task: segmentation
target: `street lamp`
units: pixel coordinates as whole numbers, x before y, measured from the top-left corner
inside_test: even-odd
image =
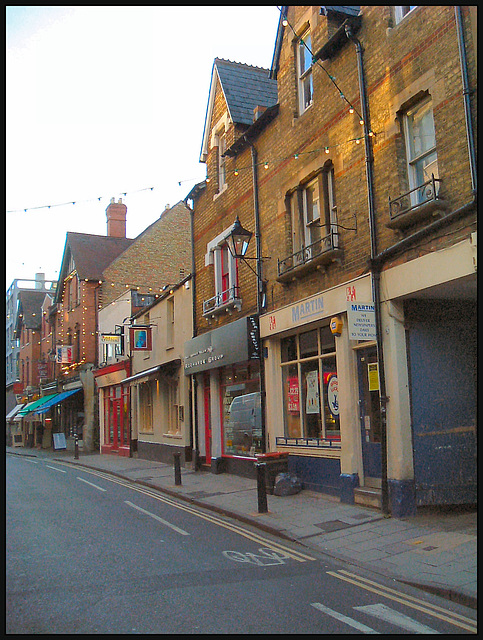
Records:
[[[243,228],[237,216],[232,229],[226,240],[230,251],[233,256],[238,259],[244,259],[251,238],[253,233]]]

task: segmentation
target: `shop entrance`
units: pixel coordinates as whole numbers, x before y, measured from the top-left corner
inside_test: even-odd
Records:
[[[358,351],[359,404],[361,428],[362,452],[365,485],[378,486],[381,478],[381,426],[379,377],[376,346],[372,346]]]
[[[210,392],[210,375],[205,373],[203,386],[204,388],[204,414],[205,432],[205,436],[206,464],[211,465],[211,442],[212,438],[211,423],[210,400],[211,397]]]

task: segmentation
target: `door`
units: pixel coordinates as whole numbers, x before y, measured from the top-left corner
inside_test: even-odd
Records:
[[[358,355],[359,399],[363,465],[366,486],[371,484],[371,479],[381,479],[381,423],[379,391],[379,379],[376,346],[359,350]]]
[[[210,375],[205,373],[204,378],[204,410],[205,432],[206,464],[211,464],[211,441],[212,437],[211,428],[210,397]]]

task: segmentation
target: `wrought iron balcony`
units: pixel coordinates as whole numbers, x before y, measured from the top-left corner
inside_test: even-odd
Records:
[[[390,220],[386,227],[393,229],[404,229],[419,222],[437,215],[441,215],[447,209],[447,204],[443,199],[439,198],[439,191],[441,180],[432,175],[431,179],[421,185],[394,199],[389,198],[389,204]]]
[[[239,286],[232,286],[232,287],[224,291],[218,293],[210,299],[203,301],[203,317],[214,317],[224,312],[228,312],[234,309],[241,310],[242,301],[239,297]]]
[[[339,233],[331,228],[326,235],[310,245],[281,260],[278,258],[278,274],[277,281],[282,282],[300,277],[304,273],[319,267],[340,259],[342,252],[339,246]]]

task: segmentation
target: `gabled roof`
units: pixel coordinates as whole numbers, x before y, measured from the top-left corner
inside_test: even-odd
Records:
[[[102,280],[102,273],[105,268],[126,249],[132,244],[133,239],[122,237],[103,236],[73,232],[67,232],[66,240],[56,295],[56,302],[62,300],[63,282],[66,277],[70,259],[74,262],[78,277],[83,280]]]
[[[42,320],[42,305],[46,295],[46,291],[27,290],[19,291],[18,300],[18,306],[16,326],[16,331],[18,332],[23,324],[27,329],[39,330],[41,328]]]
[[[277,82],[269,77],[269,70],[244,64],[216,58],[213,63],[209,97],[205,121],[202,148],[200,162],[205,161],[208,151],[210,127],[214,106],[215,94],[218,80],[219,80],[227,106],[229,120],[234,124],[249,126],[253,123],[254,108],[258,106],[269,107],[275,105],[278,99]]]

